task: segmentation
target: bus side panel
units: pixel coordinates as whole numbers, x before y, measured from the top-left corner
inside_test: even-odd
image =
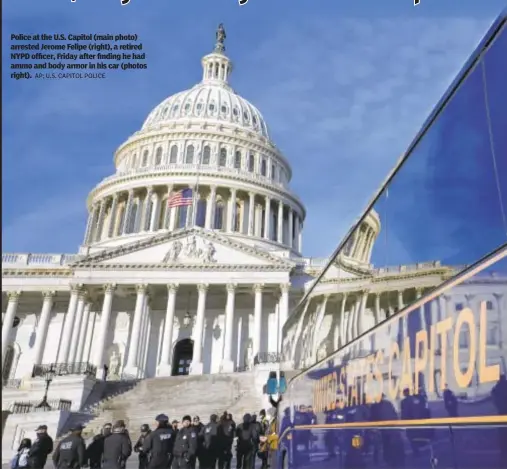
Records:
[[[442,294],[431,296],[389,320],[374,331],[334,355],[326,362],[308,372],[291,383],[286,399],[290,406],[283,409],[285,422],[281,422],[282,446],[288,450],[290,467],[329,467],[335,468],[372,467],[380,463],[395,467],[429,467],[430,460],[440,461],[439,466],[463,469],[478,468],[498,468],[501,461],[507,461],[507,382],[505,378],[507,357],[507,246],[493,258],[450,284]],[[390,428],[376,428],[385,425]]]

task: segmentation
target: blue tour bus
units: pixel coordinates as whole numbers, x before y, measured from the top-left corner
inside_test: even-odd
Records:
[[[356,225],[349,232],[283,327],[282,361],[302,371],[290,380],[278,406],[277,449],[272,455],[271,468],[327,469],[406,468],[498,469],[507,466],[507,174],[507,10],[494,23]]]

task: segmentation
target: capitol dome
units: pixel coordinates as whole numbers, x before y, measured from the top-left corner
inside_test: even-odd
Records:
[[[265,120],[257,108],[235,92],[228,82],[234,66],[225,53],[225,30],[220,25],[214,50],[202,58],[203,75],[200,82],[188,90],[177,93],[165,99],[150,112],[140,129],[119,146],[114,156],[116,172],[103,180],[90,192],[87,203],[90,214],[83,248],[93,251],[153,236],[154,232],[186,229],[196,226],[207,230],[220,231],[237,240],[270,251],[276,251],[285,256],[300,256],[302,244],[302,228],[306,213],[303,204],[290,187],[292,169],[288,161],[271,140]],[[170,207],[171,198],[187,189],[186,194],[192,194],[192,203],[187,206]]]

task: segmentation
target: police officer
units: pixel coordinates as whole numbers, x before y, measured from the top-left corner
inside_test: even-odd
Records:
[[[175,469],[192,469],[193,465],[195,462],[198,446],[198,436],[195,430],[195,428],[191,427],[191,417],[187,415],[182,418],[182,426],[178,432],[174,446],[174,458],[172,468]]]
[[[89,445],[86,450],[86,460],[91,469],[99,469],[102,464],[102,459],[104,447],[104,441],[112,432],[112,423],[106,423],[103,427],[100,434],[93,437],[92,441]]]
[[[160,414],[155,417],[157,428],[147,436],[144,442],[144,450],[149,456],[148,469],[166,469],[172,466],[173,454],[173,450],[175,442],[175,433],[172,427],[169,423],[169,417],[164,414]]]
[[[126,462],[132,452],[132,444],[129,436],[126,430],[125,424],[123,420],[115,422],[112,429],[112,434],[104,440],[103,465],[103,469],[124,469],[126,466]]]
[[[232,451],[232,447],[234,439],[236,427],[235,423],[232,418],[232,415],[225,412],[221,419],[220,426],[220,431],[219,435],[220,441],[220,452],[218,458],[218,469],[231,469]]]
[[[199,465],[202,465],[202,461],[201,461],[203,453],[203,443],[202,432],[204,425],[200,420],[199,416],[194,416],[192,424],[192,426],[198,437],[198,441],[197,458],[195,458],[199,461]],[[194,460],[192,468],[195,469],[196,463],[196,461]]]
[[[55,467],[59,469],[66,469],[70,468],[77,469],[84,466],[86,462],[85,457],[85,443],[82,437],[82,431],[84,427],[81,425],[77,425],[71,429],[71,434],[61,441],[54,452],[52,457]]]
[[[48,455],[53,452],[53,442],[52,438],[47,434],[47,425],[40,425],[36,430],[37,437],[35,441],[32,445],[29,451],[29,464],[31,468],[35,469],[39,469],[44,468],[47,460]]]
[[[219,430],[218,417],[215,413],[210,416],[210,422],[204,426],[201,432],[203,444],[201,458],[199,462],[199,469],[215,469],[216,467],[217,459],[220,452]]]
[[[148,454],[146,451],[144,443],[146,438],[151,432],[151,430],[148,424],[143,424],[140,429],[140,435],[134,447],[134,452],[138,453],[139,466],[138,464],[139,469],[146,469],[148,465]]]
[[[173,429],[175,432],[176,435],[179,429],[179,424],[178,420],[174,419],[176,420],[173,420],[171,424]]]

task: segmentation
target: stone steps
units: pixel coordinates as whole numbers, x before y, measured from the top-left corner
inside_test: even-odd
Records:
[[[221,414],[226,410],[231,412],[236,420],[241,420],[243,414],[257,412],[266,405],[266,401],[256,383],[255,372],[243,373],[158,378],[142,380],[130,389],[100,402],[93,410],[96,415],[84,413],[73,415],[66,426],[68,430],[71,424],[80,423],[86,424],[84,438],[97,434],[105,423],[112,423],[116,420],[125,420],[132,438],[138,437],[140,426],[145,423],[153,425],[154,417],[160,413],[164,413],[172,419],[180,420],[184,414],[197,415],[206,423],[212,413]]]

